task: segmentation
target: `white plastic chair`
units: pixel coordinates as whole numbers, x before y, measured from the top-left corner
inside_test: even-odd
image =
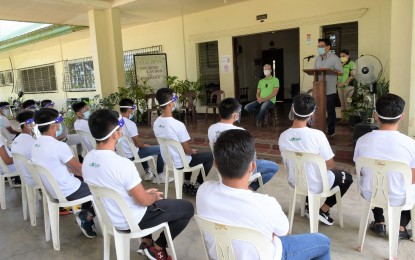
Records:
[[[236,260],[232,244],[232,240],[244,241],[253,245],[256,249],[260,259],[273,259],[273,250],[272,245],[269,240],[259,231],[255,229],[237,226],[221,223],[201,217],[202,216],[195,215],[195,219],[201,233],[204,242],[207,259],[209,259],[207,244],[205,240],[205,233],[212,235],[214,238],[216,251],[218,260]]]
[[[12,154],[16,168],[20,176],[22,185],[22,204],[24,220],[27,220],[27,212],[29,211],[30,222],[32,226],[36,226],[36,211],[37,193],[41,188],[39,184],[37,184],[34,186],[29,186],[25,175],[24,174],[24,169],[29,173],[33,180],[35,180],[34,175],[34,171],[33,167],[29,162],[26,156],[16,153],[12,153]],[[44,212],[46,209],[46,201],[44,201]]]
[[[46,234],[46,240],[48,241],[49,230],[51,230],[52,236],[53,246],[56,251],[60,250],[59,225],[59,207],[72,207],[74,214],[76,210],[74,206],[90,201],[94,201],[92,195],[87,196],[73,201],[68,201],[60,189],[57,182],[52,175],[47,169],[42,166],[33,163],[33,165],[35,172],[35,181],[40,184],[41,188],[43,194],[46,194],[47,200],[48,212],[47,212],[49,221],[47,221],[48,229],[45,228]],[[52,195],[46,187],[50,187],[54,193]],[[48,183],[45,186],[44,180]],[[54,194],[57,198],[57,199],[54,198]]]
[[[387,210],[387,222],[389,237],[389,259],[396,259],[397,257],[399,231],[401,211],[404,210],[411,210],[411,216],[415,216],[415,208],[412,200],[412,191],[411,187],[412,181],[412,172],[410,167],[406,164],[398,161],[380,160],[371,158],[359,157],[356,162],[356,172],[359,188],[360,186],[360,175],[362,168],[373,171],[372,191],[371,200],[370,202],[363,198],[362,200],[361,215],[357,250],[362,253],[370,211],[374,207],[379,207]],[[401,173],[404,180],[402,184],[406,190],[406,200],[404,205],[400,206],[391,206],[389,203],[388,175],[391,171]],[[412,219],[412,230],[415,230],[415,221]],[[413,237],[411,241],[415,241]]]
[[[80,130],[76,130],[76,133],[79,135],[81,144],[83,151],[83,156],[84,156],[93,149],[97,148],[96,147],[96,141],[90,133],[85,131]],[[86,140],[89,142],[88,144],[86,141]]]
[[[150,166],[151,171],[155,176],[158,185],[160,183],[155,162],[155,161],[153,156],[148,156],[144,158],[140,158],[137,151],[138,148],[136,148],[131,138],[130,137],[125,135],[124,137],[128,144],[134,156],[134,164],[138,167],[138,171],[144,174],[145,172],[144,168],[143,168],[141,163],[144,162],[148,162],[149,168]],[[121,156],[127,158],[123,147],[122,142],[116,144],[116,152]]]
[[[104,260],[110,260],[110,235],[114,236],[117,259],[121,260],[130,259],[130,239],[137,238],[141,238],[159,231],[164,231],[165,236],[169,247],[171,251],[171,255],[173,259],[177,259],[169,227],[167,222],[162,223],[154,227],[146,229],[140,229],[138,223],[137,219],[135,219],[129,207],[119,193],[111,189],[91,184],[88,184],[91,192],[93,196],[96,213],[102,226],[104,241]],[[129,231],[121,231],[116,229],[113,225],[106,211],[104,203],[105,200],[111,200],[115,202],[124,216],[129,226]]]
[[[256,190],[261,193],[266,194],[266,191],[263,183],[262,176],[260,172],[254,172],[256,173],[252,173],[249,179],[249,183],[253,182],[253,181],[257,180],[259,184],[259,188]],[[220,174],[216,168],[214,166],[214,168],[217,173],[218,178],[219,182],[222,182],[222,179]],[[213,154],[214,148],[214,144],[213,142],[209,142],[209,145],[211,149],[211,150]]]
[[[3,172],[3,174],[0,174],[0,201],[1,209],[6,209],[6,204],[5,185],[5,181],[6,177],[9,183],[10,187],[10,188],[14,188],[14,185],[11,179],[11,177],[15,177],[20,175],[19,174],[16,170],[16,172],[11,172],[8,167],[4,162],[2,158],[0,156],[0,166]]]
[[[282,150],[281,153],[284,163],[287,167],[289,161],[294,161],[295,187],[291,187],[291,200],[289,206],[289,233],[291,234],[296,203],[296,195],[304,196],[301,206],[301,216],[304,216],[305,206],[305,196],[308,196],[308,200],[310,223],[310,233],[318,233],[318,224],[319,220],[318,218],[321,198],[326,198],[335,194],[336,198],[336,202],[338,210],[340,227],[343,227],[343,222],[342,203],[340,189],[337,185],[332,190],[328,183],[328,177],[326,164],[324,160],[320,155],[312,153],[298,152]],[[322,184],[323,188],[321,193],[315,194],[308,190],[308,178],[306,172],[306,163],[314,163],[318,168],[321,175]]]
[[[166,180],[170,179],[169,178],[169,172],[173,170],[174,178],[176,195],[176,199],[182,199],[182,188],[184,180],[184,173],[187,172],[192,172],[192,173],[201,171],[204,182],[206,179],[206,175],[203,166],[203,164],[199,164],[195,166],[190,167],[183,149],[182,144],[172,139],[158,138],[157,139],[160,146],[162,155],[165,162],[166,168],[165,166]],[[169,146],[174,149],[179,153],[183,165],[183,169],[177,169],[174,165],[174,160],[169,150]],[[169,197],[168,196],[168,184],[166,181],[165,186],[165,198]]]

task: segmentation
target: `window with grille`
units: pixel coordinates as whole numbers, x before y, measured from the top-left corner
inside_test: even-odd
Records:
[[[57,92],[56,76],[55,72],[55,68],[54,64],[48,64],[50,65],[45,65],[29,68],[22,69],[18,70],[18,85],[16,90],[23,90],[23,92],[37,94],[35,93],[53,92]]]
[[[9,71],[0,71],[0,87],[13,85],[13,74],[11,70],[7,70]]]
[[[205,98],[201,98],[201,104],[204,105],[209,101],[211,93],[216,90],[220,89],[219,65],[218,44],[217,40],[210,42],[204,42],[198,44],[199,69],[199,73],[201,80],[201,84],[205,86]]]
[[[69,92],[84,91],[94,91],[96,90],[94,74],[94,69],[92,57],[87,57],[89,58],[85,58],[67,61],[64,62],[64,81],[63,86],[64,90]]]

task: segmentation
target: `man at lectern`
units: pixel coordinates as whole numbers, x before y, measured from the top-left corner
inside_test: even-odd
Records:
[[[327,136],[331,137],[335,135],[335,126],[336,120],[335,103],[337,95],[336,88],[337,80],[337,76],[341,76],[343,73],[343,69],[342,64],[338,56],[337,56],[332,52],[330,51],[331,43],[330,39],[318,39],[318,48],[319,56],[316,58],[314,68],[319,69],[326,68],[335,70],[337,73],[337,75],[326,75],[326,87],[327,85],[326,93],[327,97],[326,100],[327,104],[326,105],[328,121],[327,123],[328,127]]]

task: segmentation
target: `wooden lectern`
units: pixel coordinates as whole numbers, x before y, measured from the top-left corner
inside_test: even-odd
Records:
[[[326,75],[337,75],[337,73],[334,69],[323,68],[321,69],[305,69],[303,70],[306,74],[314,76],[313,87],[313,96],[315,100],[316,106],[316,112],[314,113],[313,128],[318,129],[326,133],[327,130],[326,125],[326,90],[327,88]],[[321,76],[319,81],[319,75]]]

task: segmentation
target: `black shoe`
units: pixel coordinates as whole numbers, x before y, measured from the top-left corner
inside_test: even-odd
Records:
[[[87,238],[91,238],[89,239],[96,237],[96,233],[93,231],[92,226],[92,221],[87,221],[87,213],[80,211],[76,216],[76,220],[81,229],[81,230]]]
[[[183,193],[187,194],[188,195],[195,196],[197,192],[198,188],[201,185],[197,183],[193,184],[194,183],[184,183],[183,186]]]
[[[330,226],[333,225],[334,221],[330,216],[330,213],[328,212],[323,212],[320,208],[319,213],[319,218],[320,222],[324,223],[325,224]]]
[[[372,221],[369,226],[372,231],[378,235],[382,236],[386,235],[386,226],[385,224],[377,223],[374,221]]]
[[[401,239],[410,240],[412,237],[412,231],[410,230],[405,229],[404,231],[399,231],[399,239]]]

